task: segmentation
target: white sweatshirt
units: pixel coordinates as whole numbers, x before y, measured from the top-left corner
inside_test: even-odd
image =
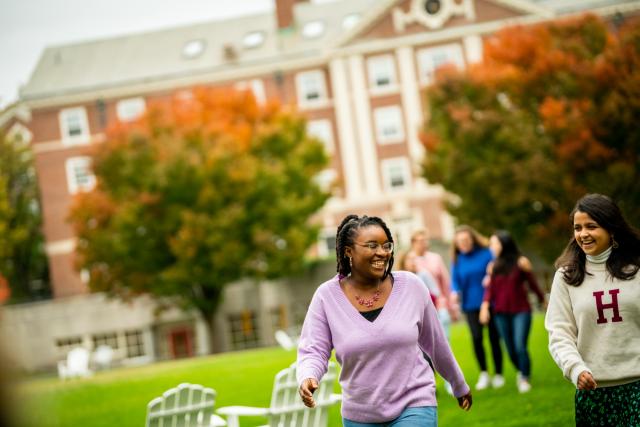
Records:
[[[585,275],[583,283],[577,287],[568,285],[564,282],[561,269],[556,272],[552,286],[545,322],[545,326],[549,334],[549,349],[552,357],[563,372],[564,376],[576,385],[580,372],[590,371],[599,387],[614,386],[640,380],[640,271],[633,280],[624,281],[613,278],[607,273],[605,264],[597,264],[587,261]]]

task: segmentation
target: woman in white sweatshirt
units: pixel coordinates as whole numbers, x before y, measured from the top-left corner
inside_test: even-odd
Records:
[[[566,378],[576,384],[575,413],[577,426],[640,426],[640,273],[640,233],[627,223],[619,208],[608,196],[590,193],[579,200],[571,214],[573,237],[556,263],[557,271],[553,281],[545,323],[549,336],[549,351]]]

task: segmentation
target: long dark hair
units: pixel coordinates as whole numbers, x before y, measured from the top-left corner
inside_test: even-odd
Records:
[[[517,263],[521,253],[515,241],[509,232],[504,230],[498,230],[493,234],[499,241],[502,247],[501,252],[494,261],[492,272],[492,275],[502,275],[509,274]]]
[[[351,268],[348,257],[345,254],[345,248],[353,245],[358,229],[369,226],[380,226],[384,231],[388,240],[393,243],[393,238],[389,229],[383,220],[378,217],[371,217],[364,215],[360,217],[356,215],[347,215],[338,226],[336,236],[336,246],[337,272],[344,277],[348,276],[351,272]],[[387,269],[382,277],[383,281],[390,273],[394,263],[394,257],[392,252]]]
[[[640,233],[627,222],[617,204],[607,196],[599,194],[587,194],[578,201],[570,215],[571,224],[573,230],[573,223],[576,212],[582,212],[588,214],[598,225],[606,230],[618,245],[613,249],[606,263],[606,269],[611,276],[621,280],[628,280],[633,279],[640,268]],[[586,272],[585,268],[586,256],[574,238],[571,238],[565,249],[555,263],[555,268],[562,268],[564,281],[569,285],[578,286],[583,282]]]

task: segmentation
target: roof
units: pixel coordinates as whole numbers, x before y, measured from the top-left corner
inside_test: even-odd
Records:
[[[21,100],[27,101],[146,83],[239,70],[263,64],[277,64],[285,58],[301,58],[320,57],[332,44],[343,43],[358,31],[358,26],[345,27],[345,17],[361,18],[361,25],[374,21],[376,14],[385,13],[394,0],[338,0],[331,2],[296,4],[294,11],[295,26],[291,30],[278,31],[274,12],[252,15],[221,21],[211,21],[173,28],[50,47],[45,49],[29,81],[20,91]],[[640,3],[636,0],[492,0],[497,3],[510,4],[521,9],[538,10],[550,10],[556,15],[609,6]],[[303,36],[307,23],[321,22],[325,29],[316,37]],[[244,46],[244,40],[251,33],[254,41],[260,40],[260,33],[264,38],[263,42],[253,47]]]

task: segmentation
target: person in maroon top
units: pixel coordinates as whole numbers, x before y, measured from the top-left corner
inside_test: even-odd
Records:
[[[510,359],[518,371],[517,384],[519,392],[526,393],[532,388],[529,381],[531,365],[527,344],[532,319],[531,308],[528,299],[527,287],[536,294],[541,305],[544,305],[545,298],[532,272],[531,262],[521,254],[512,236],[507,231],[498,231],[490,237],[490,248],[495,258],[488,268],[487,284],[480,312],[480,321],[484,324],[489,322],[491,308],[497,328],[505,343]]]

